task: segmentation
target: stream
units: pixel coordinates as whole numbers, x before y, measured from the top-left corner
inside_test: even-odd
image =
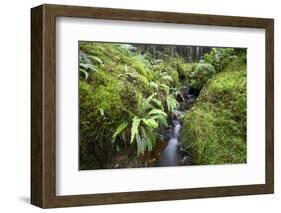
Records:
[[[162,134],[163,134],[167,142],[166,146],[163,150],[160,155],[160,157],[157,163],[157,166],[161,167],[168,166],[177,166],[192,165],[192,159],[187,152],[185,152],[181,145],[179,138],[179,133],[182,125],[180,119],[183,113],[183,111],[187,111],[192,105],[195,101],[196,97],[187,93],[183,98],[183,102],[180,102],[180,106],[178,110],[176,110],[172,113],[172,117],[169,126],[169,128],[163,130]]]

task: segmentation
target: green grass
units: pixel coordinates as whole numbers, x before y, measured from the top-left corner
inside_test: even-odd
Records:
[[[240,70],[231,69],[227,68],[222,72],[217,74],[212,78],[208,82],[202,90],[197,100],[197,102],[192,108],[184,117],[183,122],[183,126],[180,133],[180,140],[183,146],[192,156],[193,163],[198,165],[211,164],[221,164],[244,163],[246,162],[246,73],[245,66],[239,65]]]

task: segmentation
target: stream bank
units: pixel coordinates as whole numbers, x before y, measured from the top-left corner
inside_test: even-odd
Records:
[[[180,166],[192,165],[192,156],[183,149],[179,138],[182,125],[182,121],[181,121],[183,114],[190,110],[192,106],[196,101],[197,96],[191,93],[190,89],[184,86],[177,98],[177,100],[179,103],[179,107],[171,113],[170,117],[168,121],[168,127],[160,129],[159,134],[162,136],[158,138],[156,145],[153,151],[149,152],[147,151],[142,155],[136,158],[134,154],[129,154],[128,149],[125,153],[121,152],[105,165],[105,168],[122,168],[155,167]],[[133,147],[131,147],[132,151],[133,152]]]

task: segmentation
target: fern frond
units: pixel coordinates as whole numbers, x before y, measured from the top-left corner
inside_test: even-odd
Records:
[[[157,128],[158,127],[158,123],[153,119],[151,118],[147,119],[143,118],[144,119],[141,119],[145,125],[153,129]]]
[[[112,137],[113,141],[115,141],[116,137],[120,134],[127,128],[128,124],[128,123],[129,122],[125,121],[121,123],[118,127],[114,133]]]
[[[179,104],[177,100],[175,99],[173,95],[169,95],[166,100],[167,108],[169,112],[171,112],[175,110],[177,107],[178,109]]]
[[[140,124],[141,119],[137,117],[134,117],[133,119],[131,131],[131,136],[130,143],[131,143],[133,142],[135,137],[136,137],[137,134],[138,136],[138,128]]]

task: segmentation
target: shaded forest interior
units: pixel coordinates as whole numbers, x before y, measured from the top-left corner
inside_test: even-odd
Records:
[[[134,47],[142,54],[150,53],[155,61],[157,59],[162,59],[164,60],[171,57],[179,57],[183,59],[188,63],[190,63],[198,61],[203,58],[204,54],[210,51],[211,49],[210,47],[190,46],[185,46],[177,45],[179,46],[169,45],[165,45],[145,44],[134,44]]]
[[[246,84],[247,50],[242,48],[222,48],[148,44],[133,44],[90,42],[80,42],[79,43],[79,68],[80,78],[79,82],[80,110],[80,156],[79,162],[81,170],[100,169],[151,167],[175,165],[201,165],[246,163],[247,150],[246,141]],[[179,158],[176,164],[164,163],[163,156]]]

